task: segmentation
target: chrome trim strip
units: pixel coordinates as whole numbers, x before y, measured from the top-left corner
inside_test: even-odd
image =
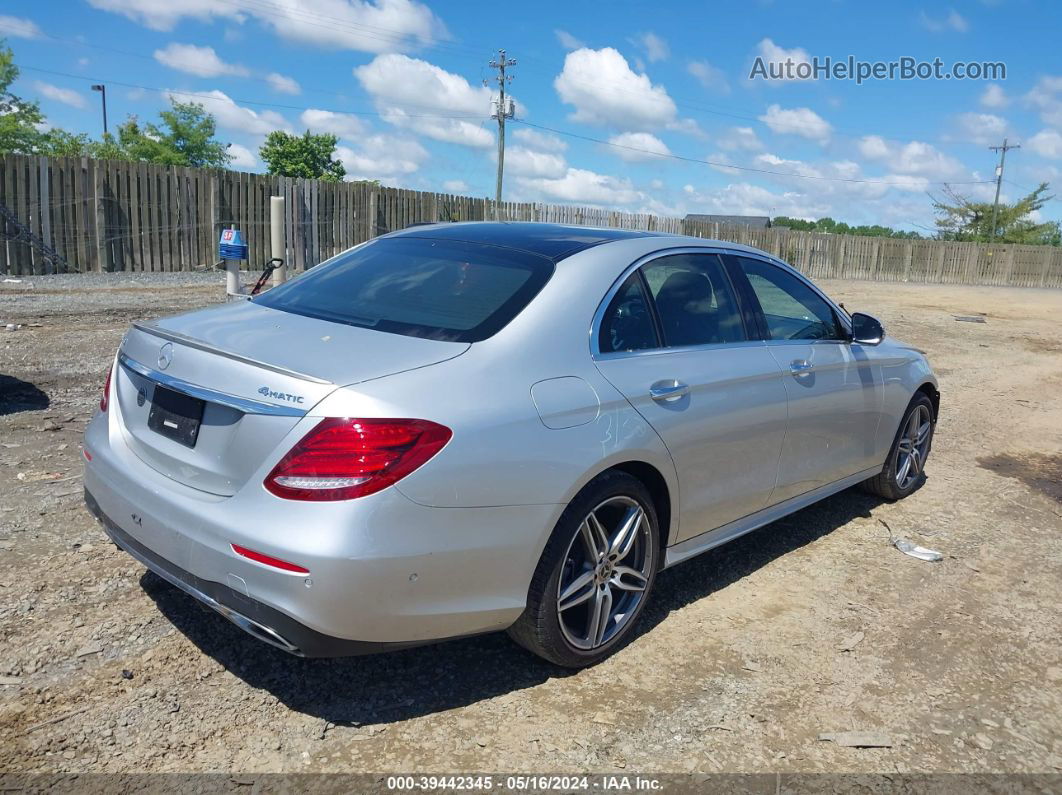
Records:
[[[181,333],[162,329],[156,326],[133,322],[133,327],[145,333],[182,344],[186,346],[221,356],[236,361],[248,364],[280,374],[319,384],[332,385],[333,382],[303,373],[223,350]]]
[[[855,474],[776,504],[723,526],[706,532],[685,540],[668,548],[665,553],[664,568],[667,568],[719,546],[780,519],[794,512],[861,482],[880,473],[882,467],[875,467]]]
[[[284,405],[278,405],[232,395],[193,384],[183,380],[149,368],[137,362],[121,351],[117,359],[121,365],[147,379],[179,392],[210,402],[226,406],[248,414],[262,414],[275,416],[302,417],[306,415],[306,410]]]
[[[260,640],[297,656],[303,656],[300,650],[274,630],[251,619],[226,606],[150,561],[133,549],[124,545],[111,530],[106,521],[99,521],[102,528],[112,542],[156,575],[217,612],[241,629]]]

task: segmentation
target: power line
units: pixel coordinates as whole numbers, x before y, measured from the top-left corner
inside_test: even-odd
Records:
[[[512,120],[527,126],[565,136],[611,147],[640,153],[662,158],[706,165],[722,169],[728,169],[801,179],[867,184],[881,184],[896,187],[898,183],[894,180],[876,180],[801,174],[790,172],[780,172],[774,170],[714,161],[655,151],[617,143],[606,140],[536,124],[518,118]],[[979,180],[977,181],[961,182],[947,181],[946,184],[986,184],[992,180]],[[944,185],[945,181],[936,181]]]
[[[85,81],[97,82],[159,93],[164,95],[169,94],[199,98],[219,102],[226,101],[213,94],[169,89],[108,79],[102,79],[37,67],[19,65],[20,69]],[[234,97],[227,97],[234,103],[297,111],[317,110],[354,115],[385,117],[389,114],[379,111],[374,111],[328,108],[313,108],[306,106],[267,102]],[[482,115],[426,114],[404,114],[408,118],[435,118],[476,120],[481,119]],[[395,103],[413,107],[434,107],[425,105],[416,105],[409,103]]]

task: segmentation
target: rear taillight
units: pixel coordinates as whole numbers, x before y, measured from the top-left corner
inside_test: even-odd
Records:
[[[99,407],[102,412],[107,412],[109,403],[109,396],[111,384],[111,380],[113,371],[113,363],[111,367],[108,371],[103,390],[103,393],[99,403]]]
[[[450,440],[452,433],[449,428],[426,420],[406,419],[377,419],[329,418],[323,420],[300,441],[275,467],[263,483],[276,496],[292,500],[329,501],[352,499],[375,493],[405,477],[430,459]]]

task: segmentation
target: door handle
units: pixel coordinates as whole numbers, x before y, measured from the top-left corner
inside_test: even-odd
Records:
[[[650,388],[649,393],[651,398],[656,401],[668,402],[676,400],[688,394],[691,388],[686,384],[673,379],[655,382]]]
[[[810,362],[805,359],[798,359],[791,362],[789,366],[792,374],[797,377],[808,374],[813,366]]]

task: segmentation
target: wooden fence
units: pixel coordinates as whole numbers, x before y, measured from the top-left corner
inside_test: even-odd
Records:
[[[25,226],[79,271],[175,271],[208,268],[215,264],[219,232],[230,225],[242,230],[250,248],[250,268],[260,268],[269,257],[269,196],[285,196],[286,262],[296,270],[308,268],[366,239],[416,223],[493,219],[496,208],[491,200],[347,183],[338,183],[218,170],[205,170],[83,158],[50,158],[9,155],[0,158],[0,201]],[[862,237],[684,221],[679,218],[571,206],[504,202],[497,208],[502,219],[664,231],[747,244],[776,254],[813,278],[853,278],[877,280],[1046,287],[1062,287],[1062,248],[1042,246],[1000,245]],[[0,238],[0,274],[22,275],[49,273],[53,268],[39,252],[25,242]]]

